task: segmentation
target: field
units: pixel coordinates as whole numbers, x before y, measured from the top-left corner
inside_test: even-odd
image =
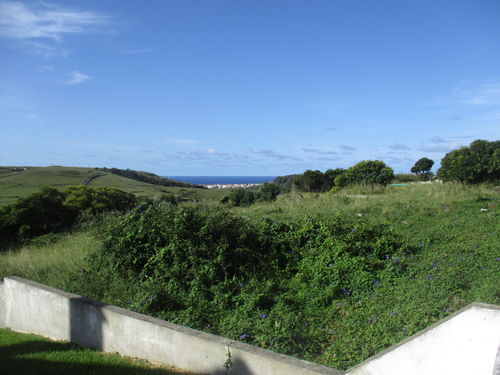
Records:
[[[122,375],[186,375],[190,373],[170,368],[155,366],[145,361],[121,356],[114,354],[107,354],[87,349],[83,349],[73,344],[63,342],[53,341],[34,335],[17,333],[7,329],[0,329],[0,373],[5,374],[30,375],[34,374],[47,375],[68,374],[77,375],[81,374],[106,375],[111,374]]]
[[[500,241],[499,237],[500,191],[493,186],[451,183],[441,184],[435,183],[381,188],[362,186],[345,189],[335,194],[329,193],[317,194],[295,193],[280,195],[277,201],[270,203],[258,203],[248,207],[234,207],[231,212],[252,221],[268,220],[278,223],[289,223],[307,217],[330,221],[339,220],[355,228],[384,224],[410,248],[416,250],[410,255],[386,260],[396,267],[404,263],[405,269],[395,276],[373,280],[373,293],[347,297],[331,304],[321,321],[314,317],[314,306],[303,305],[303,314],[311,313],[311,318],[306,322],[316,334],[321,336],[321,350],[297,356],[341,369],[348,368],[391,345],[398,342],[472,302],[500,304]],[[81,225],[74,233],[48,238],[45,244],[42,240],[17,250],[0,254],[0,277],[16,275],[81,294],[89,288],[78,284],[78,272],[86,267],[85,256],[101,246],[102,237],[97,236],[99,224]],[[109,295],[106,303],[121,304],[120,299]],[[261,321],[257,318],[253,324],[267,324],[270,316]],[[278,332],[280,322],[276,320],[272,329]],[[235,334],[229,334],[230,338],[239,339]],[[290,320],[296,314],[291,311]],[[99,293],[89,297],[98,298]]]
[[[51,167],[26,167],[25,171],[23,167],[17,167],[17,172],[8,167],[0,167],[0,206],[12,203],[37,191],[44,186],[63,188],[67,186],[83,184],[91,187],[108,186],[112,187],[141,196],[157,198],[164,194],[179,195],[187,198],[204,200],[209,199],[221,199],[228,194],[227,191],[189,188],[181,187],[169,187],[147,183],[115,175],[108,171],[99,170],[95,168],[67,167],[55,166]]]

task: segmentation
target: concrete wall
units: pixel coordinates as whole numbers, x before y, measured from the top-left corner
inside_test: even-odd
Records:
[[[328,375],[341,374],[341,372],[333,369],[272,352],[239,342],[187,328],[113,306],[89,300],[85,298],[17,277],[7,277],[3,286],[5,326],[17,331],[37,334],[60,340],[67,340],[83,346],[164,363],[196,372],[217,375],[225,374],[224,364],[229,349],[234,365],[228,374],[241,375]],[[0,324],[2,313],[2,292],[0,292]]]
[[[346,372],[350,375],[418,375],[422,374],[431,375],[451,374],[456,375],[500,375],[500,364],[495,362],[500,360],[497,356],[497,352],[500,348],[500,307],[491,305],[475,303],[457,312],[395,346],[390,348]]]
[[[3,281],[0,281],[0,328],[5,327],[5,305],[4,294]]]

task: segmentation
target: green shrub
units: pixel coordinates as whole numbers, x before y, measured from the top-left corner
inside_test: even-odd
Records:
[[[335,178],[335,185],[342,187],[358,183],[379,184],[385,185],[389,183],[393,180],[394,176],[393,170],[380,160],[367,160],[366,161],[362,161],[349,168]]]
[[[112,188],[105,187],[94,189],[84,186],[72,186],[63,191],[50,187],[46,187],[35,193],[12,204],[0,208],[0,234],[1,238],[0,249],[4,249],[10,246],[21,244],[35,237],[52,233],[57,233],[71,228],[82,214],[97,214],[106,211],[124,211],[133,207],[136,202],[135,195]]]
[[[438,172],[438,177],[446,181],[454,180],[467,183],[496,182],[500,181],[500,141],[491,142],[483,140],[477,140],[471,143],[469,147],[462,147],[447,153],[441,161],[441,166]]]
[[[318,353],[324,340],[324,334],[314,322],[322,322],[324,315],[335,302],[367,295],[377,286],[377,280],[402,273],[407,248],[387,225],[369,226],[361,222],[357,224],[344,224],[337,218],[328,222],[306,218],[296,222],[275,221],[265,218],[255,221],[236,216],[222,206],[146,204],[119,218],[108,227],[103,239],[103,247],[90,257],[85,277],[98,293],[94,297],[114,303],[126,303],[127,307],[181,324],[252,343],[284,353],[299,355]],[[393,258],[400,259],[398,267],[394,267]]]

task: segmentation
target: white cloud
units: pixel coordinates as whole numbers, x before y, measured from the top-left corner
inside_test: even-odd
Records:
[[[290,159],[291,160],[297,160],[297,161],[302,160],[293,156],[278,154],[275,152],[271,150],[263,149],[251,148],[250,151],[255,154],[259,154],[264,156],[267,157],[280,160]]]
[[[339,152],[328,150],[326,150],[314,148],[302,148],[302,152],[303,151],[307,153],[315,153],[323,155],[337,155],[338,153]]]
[[[339,148],[345,151],[351,152],[352,151],[356,150],[356,148],[346,145],[340,145]]]
[[[463,81],[457,84],[452,90],[452,95],[460,104],[471,105],[500,105],[500,83],[496,82],[485,82]]]
[[[436,136],[436,137],[431,138],[430,141],[433,143],[446,143],[446,141],[441,138]]]
[[[447,94],[437,96],[427,101],[420,103],[423,105],[438,106],[447,105],[458,106],[489,106],[493,105],[496,106],[500,105],[500,82],[496,81],[483,82],[479,81],[460,81],[451,88]],[[462,118],[460,116],[456,115],[450,119],[455,120]]]
[[[85,74],[83,74],[78,71],[73,71],[69,76],[68,80],[60,81],[61,84],[68,85],[73,85],[81,83],[91,78],[91,77]]]
[[[406,145],[398,143],[395,143],[389,146],[389,147],[394,150],[409,150],[409,149]]]
[[[2,1],[0,5],[0,37],[17,41],[20,47],[25,49],[32,53],[48,58],[58,56],[68,57],[69,51],[61,46],[64,36],[89,33],[101,33],[105,31],[105,27],[109,25],[110,17],[92,12],[68,9],[57,5],[40,2],[29,5],[19,1]]]
[[[28,6],[21,2],[8,1],[0,3],[0,36],[15,39],[49,39],[60,42],[64,35],[69,34],[79,34],[94,31],[98,28],[108,23],[109,17],[86,11],[79,11],[59,8],[58,6],[41,3],[41,6],[32,5]]]
[[[445,153],[449,152],[454,149],[459,148],[460,144],[456,142],[453,142],[449,144],[430,144],[432,145],[421,144],[418,148],[419,151],[435,153]]]
[[[37,71],[41,73],[53,73],[55,70],[53,66],[47,65],[41,65],[37,67],[36,70]]]
[[[58,45],[52,45],[44,43],[31,41],[23,41],[20,46],[31,53],[45,58],[60,57],[68,57],[71,53],[66,49]]]

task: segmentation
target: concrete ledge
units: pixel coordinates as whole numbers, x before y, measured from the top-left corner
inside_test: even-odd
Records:
[[[345,374],[354,375],[396,375],[400,374],[411,375],[425,374],[430,375],[452,374],[457,375],[491,375],[494,367],[498,365],[496,357],[500,342],[500,307],[481,303],[473,303],[443,319],[397,344],[375,355],[358,365],[348,370]]]
[[[164,363],[195,372],[217,375],[225,374],[226,370],[223,366],[229,350],[233,364],[229,374],[242,375],[336,375],[343,373],[334,369],[272,352],[243,343],[184,327],[117,307],[90,300],[78,295],[69,293],[17,277],[7,277],[4,282],[5,316],[4,325],[17,331],[37,334],[60,340],[66,340],[83,346]]]
[[[4,288],[4,282],[2,281],[0,281],[0,328],[5,327],[5,307]]]

